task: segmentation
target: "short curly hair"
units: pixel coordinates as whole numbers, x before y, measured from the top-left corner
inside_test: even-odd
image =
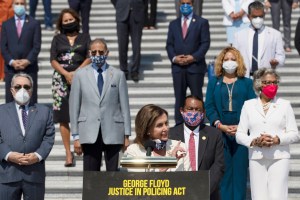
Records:
[[[226,53],[230,52],[236,57],[236,61],[238,65],[236,72],[235,72],[237,77],[244,77],[246,73],[246,69],[243,58],[239,51],[236,48],[232,47],[227,47],[223,49],[217,57],[215,63],[215,75],[218,77],[223,76],[225,72],[222,66],[224,61],[224,56],[225,58]]]
[[[258,70],[254,72],[253,79],[253,86],[254,90],[258,96],[260,92],[262,87],[262,79],[267,75],[274,75],[277,81],[280,81],[280,77],[279,75],[274,69],[270,68],[262,68],[258,69]]]

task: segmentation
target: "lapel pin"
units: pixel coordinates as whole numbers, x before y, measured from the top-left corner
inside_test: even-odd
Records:
[[[206,136],[204,136],[203,135],[202,140],[206,140]]]
[[[192,20],[194,23],[196,21],[194,17]]]

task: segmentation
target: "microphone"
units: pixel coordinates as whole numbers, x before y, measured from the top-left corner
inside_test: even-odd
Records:
[[[154,148],[155,148],[156,144],[155,142],[151,140],[147,140],[146,142],[145,140],[144,146],[146,150],[147,151],[146,156],[151,156],[151,153]]]

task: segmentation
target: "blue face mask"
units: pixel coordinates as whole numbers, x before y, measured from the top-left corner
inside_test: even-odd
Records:
[[[193,10],[193,7],[191,5],[187,4],[182,4],[180,7],[180,9],[181,13],[185,16],[187,16],[191,14]]]
[[[166,147],[166,145],[167,141],[162,141],[158,139],[156,139],[155,141],[154,139],[155,145],[155,149],[160,150],[167,148]]]
[[[14,12],[18,17],[19,15],[19,17],[24,15],[25,13],[25,6],[23,5],[14,5]]]
[[[103,55],[98,55],[100,56],[90,56],[90,58],[92,62],[93,63],[99,66],[100,65],[101,66],[105,64],[106,62],[107,56]]]

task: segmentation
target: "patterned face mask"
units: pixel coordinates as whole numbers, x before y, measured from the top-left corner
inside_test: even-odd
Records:
[[[161,150],[166,148],[166,145],[167,141],[162,141],[158,139],[154,140],[152,140],[156,143],[155,148],[157,150]]]
[[[91,58],[92,63],[102,66],[104,64],[105,64],[107,58],[108,57],[104,55],[100,55],[98,56],[90,56],[90,60]]]
[[[201,123],[203,122],[204,118],[204,113],[197,111],[186,111],[188,112],[183,112],[181,113],[184,120],[186,124],[193,127],[197,126]]]

